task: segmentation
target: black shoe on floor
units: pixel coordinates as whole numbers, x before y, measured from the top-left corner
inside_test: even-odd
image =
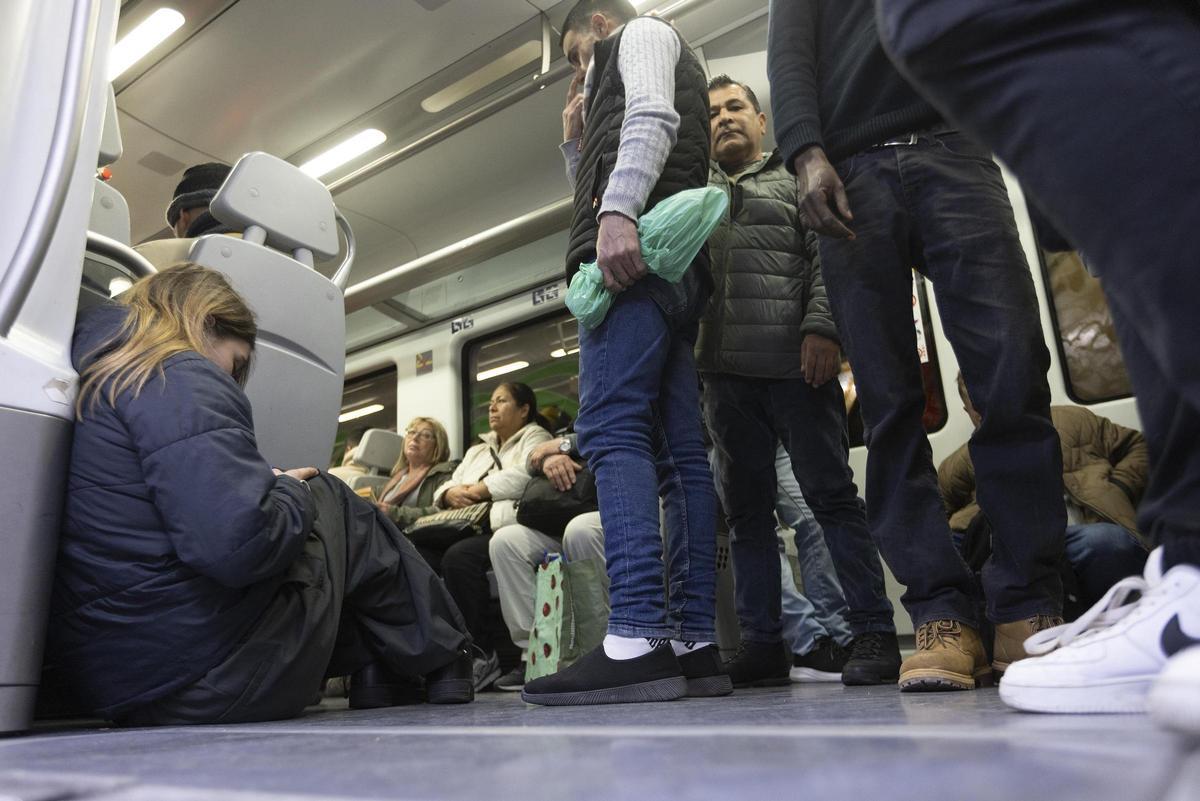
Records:
[[[789,672],[791,665],[791,656],[787,648],[782,642],[766,643],[741,641],[733,657],[724,663],[725,670],[732,680],[733,687],[738,688],[784,686],[790,683]]]
[[[426,675],[425,680],[426,693],[428,702],[432,704],[455,704],[468,703],[474,700],[474,660],[472,652],[468,649],[462,649],[452,662]]]
[[[355,672],[351,677],[348,696],[350,709],[367,709],[420,704],[425,701],[424,692],[420,680],[397,675],[378,663],[373,663]]]
[[[841,681],[844,667],[849,658],[849,652],[827,636],[816,637],[813,648],[804,654],[794,655],[790,676],[791,681],[795,683],[832,683]]]
[[[526,684],[521,698],[528,703],[553,706],[670,701],[683,697],[687,691],[687,684],[671,646],[664,643],[643,656],[625,660],[615,660],[608,657],[601,644],[573,664],[552,675],[541,677]]]
[[[715,697],[729,695],[733,690],[732,680],[725,671],[717,644],[713,644],[701,648],[692,650],[677,657],[680,668],[687,682],[686,697]]]
[[[869,632],[855,637],[849,648],[849,657],[842,671],[842,683],[847,686],[865,686],[897,683],[899,675],[901,660],[897,637],[894,632]]]
[[[517,666],[494,681],[492,685],[493,689],[505,692],[517,692],[522,690],[525,684],[526,662],[519,662]]]

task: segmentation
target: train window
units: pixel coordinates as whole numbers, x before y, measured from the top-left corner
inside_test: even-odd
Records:
[[[368,429],[377,428],[397,431],[397,371],[394,366],[377,372],[347,380],[345,384],[336,441],[330,464],[334,466],[341,464],[347,441],[351,435]]]
[[[1131,396],[1132,386],[1121,355],[1109,308],[1098,280],[1089,274],[1075,251],[1043,251],[1043,272],[1051,303],[1052,316],[1059,334],[1058,341],[1068,395],[1078,403],[1090,404]]]
[[[912,303],[916,345],[920,362],[926,402],[923,418],[923,423],[927,433],[932,433],[944,427],[948,419],[948,414],[944,389],[941,378],[935,339],[929,334],[930,318],[927,283],[923,276],[914,271],[913,280]],[[864,446],[864,425],[855,385],[853,370],[848,362],[844,362],[842,371],[839,377],[843,387],[847,407],[850,447]]]
[[[534,389],[540,409],[556,430],[567,427],[578,415],[579,389],[578,323],[570,313],[564,310],[552,315],[473,340],[465,347],[464,406],[465,413],[464,426],[467,447],[488,430],[487,410],[491,394],[498,385],[507,382],[524,382]]]

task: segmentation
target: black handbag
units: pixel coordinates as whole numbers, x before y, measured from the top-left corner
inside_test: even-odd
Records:
[[[555,488],[547,477],[535,476],[526,487],[517,507],[517,522],[553,538],[561,538],[569,521],[579,515],[598,511],[598,503],[594,476],[590,470],[584,468],[577,473],[575,483],[569,490],[562,492]]]

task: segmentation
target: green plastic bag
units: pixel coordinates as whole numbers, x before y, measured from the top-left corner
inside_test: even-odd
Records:
[[[678,283],[695,257],[725,214],[728,206],[728,195],[716,186],[681,191],[661,201],[637,222],[643,258],[649,271],[671,283]],[[603,321],[615,296],[605,288],[602,275],[596,263],[590,262],[581,265],[571,282],[566,298],[566,305],[585,329],[594,329]]]

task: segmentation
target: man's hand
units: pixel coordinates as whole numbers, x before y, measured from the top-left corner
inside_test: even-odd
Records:
[[[583,129],[583,113],[584,97],[582,93],[578,76],[574,76],[570,83],[567,95],[567,101],[563,113],[563,141],[567,142],[581,138]]]
[[[823,148],[814,145],[796,156],[793,165],[796,174],[798,207],[802,224],[820,234],[841,239],[854,239],[854,233],[845,223],[853,220],[844,185],[827,158]],[[836,214],[829,204],[832,199],[836,205]]]
[[[561,454],[560,443],[565,440],[562,438],[556,438],[537,446],[531,453],[529,459],[529,467],[532,472],[541,472],[546,459],[552,456]]]
[[[601,215],[597,245],[597,264],[604,278],[606,288],[613,293],[624,291],[646,275],[647,267],[642,257],[638,232],[636,223],[622,214],[611,212]]]
[[[272,468],[275,476],[286,475],[300,481],[304,481],[316,477],[319,471],[313,467],[304,467],[291,469],[284,471],[277,468]]]
[[[809,334],[803,339],[801,347],[801,367],[805,381],[814,387],[819,387],[837,375],[840,367],[840,349],[838,344],[832,340],[818,334]]]
[[[542,471],[556,489],[561,492],[567,491],[576,483],[576,474],[584,468],[565,454],[556,454],[545,459]]]

